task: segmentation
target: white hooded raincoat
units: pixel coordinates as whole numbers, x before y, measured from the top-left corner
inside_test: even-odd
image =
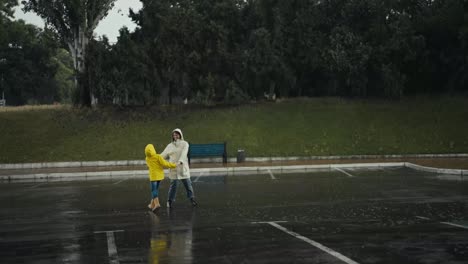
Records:
[[[169,158],[169,162],[176,163],[178,166],[174,169],[169,169],[169,175],[168,175],[171,180],[181,179],[185,179],[190,178],[190,174],[187,153],[188,155],[189,145],[184,139],[183,134],[181,130],[177,128],[172,131],[171,135],[172,137],[172,133],[177,132],[182,136],[178,141],[173,141],[167,145],[163,152],[159,155],[166,159]],[[182,165],[178,165],[181,163],[182,161]]]

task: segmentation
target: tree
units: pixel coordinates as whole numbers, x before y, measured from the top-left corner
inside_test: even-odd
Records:
[[[288,0],[142,0],[143,8],[136,13],[130,12],[130,16],[138,25],[134,33],[122,28],[117,44],[110,45],[107,40],[90,41],[91,45],[86,54],[93,53],[85,62],[87,69],[82,82],[102,103],[128,105],[180,102],[187,97],[191,101],[205,104],[222,103],[238,103],[252,98],[261,99],[265,92],[282,96],[341,96],[398,98],[406,94],[466,90],[468,79],[468,21],[467,16],[468,4],[461,0],[411,0],[407,1],[395,0],[376,1],[372,0]]]
[[[106,16],[109,10],[113,7],[115,0],[95,0],[91,1],[77,0],[30,0],[22,1],[25,11],[33,11],[43,18],[48,26],[55,30],[61,38],[62,42],[68,47],[73,59],[73,64],[78,76],[75,79],[75,86],[79,89],[81,94],[79,103],[86,105],[95,105],[97,102],[93,89],[87,85],[85,81],[81,80],[86,67],[85,63],[86,59],[86,48],[100,20]]]
[[[71,57],[68,51],[64,49],[60,48],[57,52],[53,59],[57,65],[57,71],[54,78],[57,83],[58,89],[57,93],[61,102],[69,104],[73,102],[73,96],[75,95],[75,91],[73,81],[73,62]]]
[[[9,53],[5,51],[9,48],[8,35],[8,29],[7,27],[10,23],[10,18],[12,18],[14,13],[12,8],[17,5],[17,0],[0,0],[0,83],[1,93],[0,95],[2,99],[5,92],[5,82],[6,72],[8,69],[7,63],[8,63],[7,59],[5,56]]]
[[[10,105],[20,105],[30,103],[52,103],[60,99],[57,93],[57,84],[54,79],[57,68],[56,62],[52,59],[56,52],[58,42],[55,40],[53,32],[47,30],[42,30],[33,25],[27,24],[23,21],[9,21],[4,21],[0,31],[0,64],[2,83],[2,89]]]
[[[7,17],[12,17],[14,13],[13,8],[13,7],[17,5],[17,0],[0,0],[0,16],[2,20]]]

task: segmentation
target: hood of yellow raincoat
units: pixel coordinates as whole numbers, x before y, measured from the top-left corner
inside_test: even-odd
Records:
[[[155,157],[157,153],[153,144],[148,144],[145,148],[145,153],[146,157]]]

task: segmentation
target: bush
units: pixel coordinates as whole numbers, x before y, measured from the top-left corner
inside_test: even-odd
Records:
[[[229,80],[228,86],[226,90],[226,94],[224,100],[225,104],[237,105],[242,104],[248,102],[249,98],[247,94],[243,92],[235,82],[231,80],[230,82]]]
[[[383,65],[382,68],[382,72],[383,92],[385,97],[390,98],[394,98],[398,99],[399,97],[400,99],[403,94],[403,90],[405,81],[405,75],[400,72],[392,67],[388,65]]]

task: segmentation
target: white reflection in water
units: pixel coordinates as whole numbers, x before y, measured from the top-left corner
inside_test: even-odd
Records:
[[[468,180],[468,176],[458,175],[440,174],[442,175],[437,175],[436,178],[440,180],[458,181],[466,181]]]

